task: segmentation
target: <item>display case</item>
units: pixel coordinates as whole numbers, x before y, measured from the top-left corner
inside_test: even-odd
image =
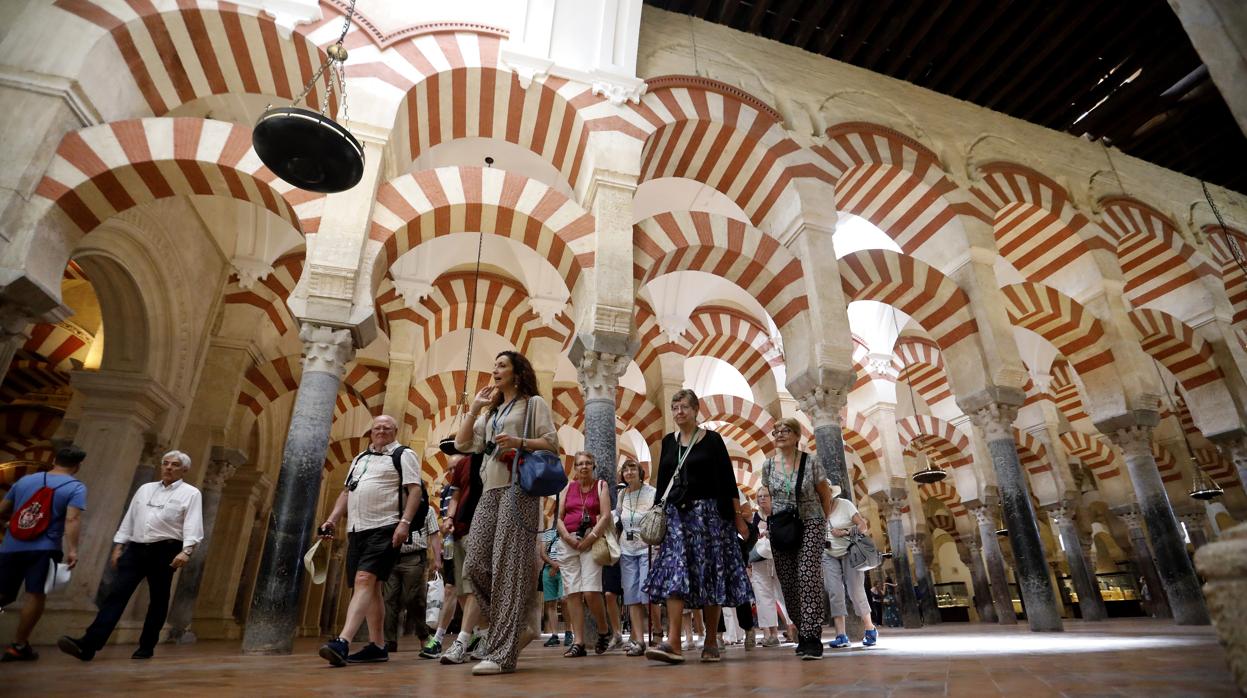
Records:
[[[1104,602],[1117,601],[1140,601],[1140,595],[1133,574],[1126,572],[1096,574],[1101,593]]]
[[[971,607],[971,598],[965,582],[950,582],[935,585],[935,595],[938,608]]]

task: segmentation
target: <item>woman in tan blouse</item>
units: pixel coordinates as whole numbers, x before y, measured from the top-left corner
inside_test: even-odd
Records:
[[[456,436],[455,445],[461,452],[484,453],[483,492],[473,517],[464,570],[472,582],[483,614],[491,618],[484,659],[472,669],[476,675],[514,672],[520,650],[529,638],[522,638],[521,627],[536,581],[536,552],[532,536],[540,527],[540,498],[526,493],[518,486],[511,467],[519,448],[525,451],[548,450],[558,453],[557,435],[548,404],[538,394],[536,376],[530,362],[519,352],[503,351],[496,356],[492,385],[481,390],[474,398],[470,412]],[[524,432],[528,416],[528,433]]]

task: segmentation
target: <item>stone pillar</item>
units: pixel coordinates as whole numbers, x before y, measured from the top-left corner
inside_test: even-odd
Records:
[[[1117,429],[1112,436],[1115,443],[1122,448],[1138,503],[1139,514],[1145,524],[1158,574],[1176,623],[1186,625],[1203,625],[1211,623],[1200,588],[1200,584],[1186,550],[1185,543],[1151,450],[1151,426],[1137,425]]]
[[[965,536],[965,542],[958,545],[959,551],[968,562],[970,569],[973,588],[973,596],[975,605],[981,623],[997,623],[997,617],[979,544],[974,536]]]
[[[1204,587],[1210,612],[1221,643],[1225,647],[1228,662],[1240,691],[1247,696],[1247,524],[1241,524],[1224,532],[1219,540],[1200,549],[1195,558],[1199,571],[1207,581]]]
[[[627,369],[630,360],[629,356],[586,350],[580,358],[577,375],[584,398],[585,422],[585,449],[594,455],[596,461],[595,476],[609,484],[609,489],[613,503],[617,494],[613,485],[617,478],[616,407],[616,393],[619,379]]]
[[[997,524],[993,506],[987,503],[974,504],[966,501],[966,506],[977,522],[987,576],[990,581],[990,591],[996,613],[997,621],[1002,624],[1017,624],[1017,615],[1013,606],[1003,554],[996,534]]]
[[[1237,436],[1232,438],[1217,439],[1216,444],[1224,455],[1233,463],[1239,478],[1240,483],[1247,488],[1247,436]]]
[[[853,484],[848,471],[845,454],[841,418],[841,412],[847,400],[847,387],[852,384],[852,375],[840,376],[829,385],[820,385],[805,393],[796,397],[800,408],[812,421],[817,449],[815,454],[833,484],[840,486],[842,498],[853,501]]]
[[[1147,585],[1150,599],[1145,602],[1147,611],[1158,618],[1172,618],[1172,611],[1167,600],[1166,592],[1160,579],[1143,528],[1143,522],[1137,505],[1126,505],[1112,509],[1126,525],[1128,530],[1131,544],[1131,554],[1139,575]]]
[[[248,566],[250,539],[255,528],[258,513],[270,500],[271,481],[252,466],[238,470],[227,482],[222,493],[213,532],[215,538],[229,543],[212,546],[205,551],[205,568],[211,571],[202,577],[194,619],[196,634],[200,639],[239,639],[242,627],[239,623],[242,613],[235,613],[240,594],[245,598],[254,579],[255,565]]]
[[[934,587],[927,561],[923,534],[911,534],[906,537],[909,552],[913,560],[915,581],[921,593],[918,603],[924,625],[935,625],[942,622],[934,595]]]
[[[169,631],[166,640],[180,644],[194,643],[198,637],[189,629],[193,617],[214,532],[224,488],[227,481],[247,459],[245,454],[238,450],[214,446],[207,472],[201,484],[204,537],[191,559],[181,570],[168,617]]]
[[[260,565],[243,642],[243,652],[247,654],[290,654],[299,618],[299,597],[303,575],[302,556],[311,543],[324,459],[327,451],[334,407],[346,364],[354,357],[351,330],[304,323],[299,334],[304,346],[303,371],[295,401],[273,504],[267,527],[267,539]]]
[[[1097,583],[1084,555],[1077,527],[1074,520],[1076,508],[1072,502],[1066,501],[1044,508],[1057,532],[1063,548],[1073,584],[1078,597],[1079,608],[1082,619],[1088,621],[1101,621],[1107,619],[1107,612]]]
[[[1017,406],[1000,402],[984,404],[970,415],[976,426],[981,429],[990,452],[1010,541],[1016,563],[1015,572],[1026,610],[1027,620],[1032,631],[1061,631],[1063,627],[1042,544],[1026,476],[1020,464],[1011,427],[1017,414]]]
[[[922,628],[922,616],[914,590],[914,579],[911,571],[907,549],[902,509],[907,504],[903,490],[886,495],[879,502],[886,515],[888,535],[893,555],[893,563],[896,574],[897,595],[903,627],[908,628]]]

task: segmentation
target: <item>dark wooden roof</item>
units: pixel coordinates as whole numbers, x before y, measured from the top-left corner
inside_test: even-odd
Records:
[[[644,0],[649,5],[699,17],[890,76],[1051,128],[1104,141],[1141,159],[1242,192],[1247,192],[1247,142],[1166,0],[678,0]]]

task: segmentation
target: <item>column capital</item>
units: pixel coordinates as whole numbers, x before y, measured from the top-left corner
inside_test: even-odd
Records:
[[[626,371],[632,358],[626,355],[586,350],[581,356],[577,370],[577,377],[586,401],[599,400],[607,400],[614,403],[619,380]]]
[[[903,491],[899,492],[886,492],[876,493],[872,495],[880,508],[881,513],[888,522],[900,521],[902,517],[902,510],[907,504],[906,496]]]
[[[209,466],[202,484],[204,490],[210,490],[219,492],[223,490],[227,482],[247,460],[246,454],[239,450],[214,445],[211,450]]]
[[[1134,424],[1134,425],[1118,428],[1108,435],[1113,443],[1121,448],[1127,458],[1152,457],[1151,443],[1152,439],[1152,427],[1144,424]]]
[[[794,395],[798,402],[798,408],[808,416],[816,429],[822,426],[841,426],[841,413],[847,402],[848,394],[847,388],[828,385],[817,385],[808,391]]]
[[[972,411],[968,415],[975,426],[982,430],[986,441],[1013,440],[1013,423],[1017,416],[1019,407],[1015,405],[1001,402],[990,402]]]
[[[1073,521],[1077,511],[1076,505],[1070,501],[1062,501],[1046,505],[1041,508],[1048,516],[1052,523],[1058,527]]]
[[[303,373],[315,372],[328,373],[340,379],[344,375],[346,366],[354,357],[355,350],[351,329],[318,324],[305,321],[300,328],[299,336],[303,344]]]
[[[978,525],[989,524],[995,527],[997,523],[996,516],[996,506],[994,502],[981,500],[968,500],[963,502],[967,510],[975,519]]]
[[[1127,504],[1110,508],[1127,526],[1131,533],[1142,532],[1142,528],[1143,522],[1140,509],[1137,504]]]

